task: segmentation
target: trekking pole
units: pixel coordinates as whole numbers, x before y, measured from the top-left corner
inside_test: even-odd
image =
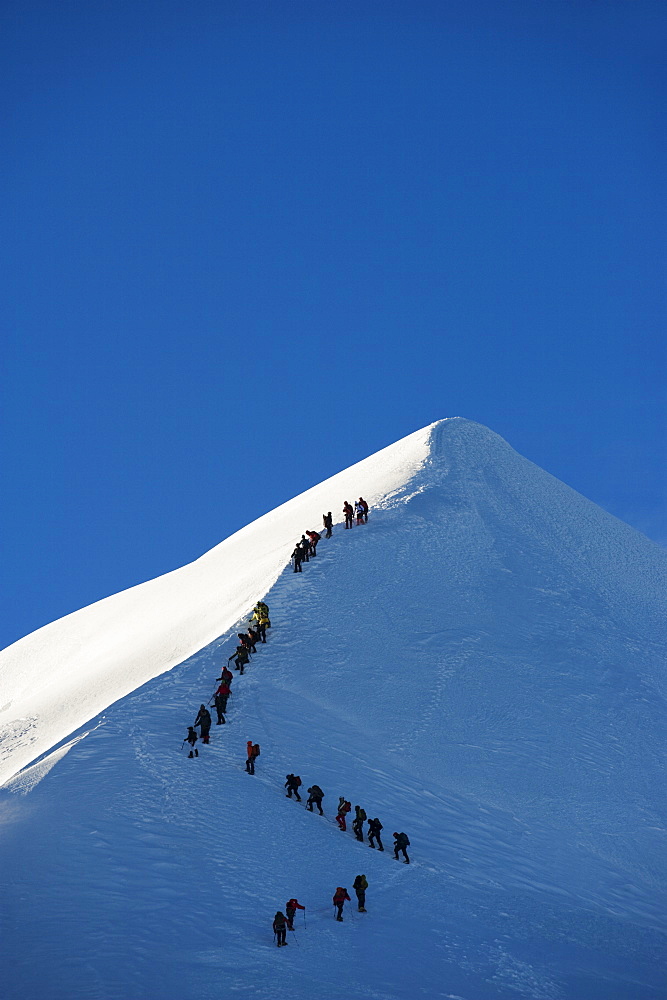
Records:
[[[294,938],[296,942],[298,947],[300,947],[300,945],[295,931],[292,928],[293,932]]]

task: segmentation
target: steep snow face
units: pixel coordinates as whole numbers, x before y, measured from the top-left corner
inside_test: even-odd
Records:
[[[427,458],[432,425],[416,432],[289,501],[245,527],[188,566],[108,598],[36,631],[0,653],[0,785],[110,704],[180,662],[229,628],[274,584],[289,558],[296,541],[305,530],[319,529],[323,514],[331,509],[335,520],[340,520],[343,500],[354,501],[363,487],[367,501],[373,503],[405,485]]]
[[[233,627],[185,662],[114,704],[84,738],[63,748],[0,792],[0,844],[5,861],[7,908],[0,949],[7,990],[33,998],[246,997],[261,1000],[457,998],[461,1000],[650,1000],[665,992],[665,918],[664,685],[666,553],[515,453],[505,442],[481,426],[455,418],[427,428],[409,463],[401,459],[391,485],[375,496],[368,525],[336,530],[300,575],[285,569],[267,592],[273,626],[244,677],[235,677],[227,725],[213,728],[213,742],[192,762],[179,751],[180,741],[235,643]],[[382,820],[386,845],[394,829],[409,833],[413,865],[405,866],[338,831],[332,815],[340,794]],[[369,880],[368,914],[332,921],[331,893],[363,871]],[[271,917],[294,894],[308,907],[308,922],[285,950],[273,948]],[[326,790],[324,820],[285,798],[282,784],[291,770]],[[319,493],[315,510],[302,510],[281,559],[304,527],[368,487],[358,479],[340,495]],[[263,746],[255,778],[242,770],[248,737]]]

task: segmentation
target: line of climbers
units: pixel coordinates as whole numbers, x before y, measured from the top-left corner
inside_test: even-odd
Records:
[[[255,606],[246,632],[237,634],[239,644],[229,658],[220,678],[215,679],[220,683],[209,702],[208,708],[215,706],[217,717],[217,725],[225,724],[228,698],[231,694],[232,675],[228,665],[233,660],[236,668],[242,676],[258,643],[266,644],[266,630],[271,627],[268,604],[259,600]],[[189,758],[199,757],[199,752],[196,746],[199,737],[204,745],[210,743],[211,716],[206,705],[201,704],[193,726],[189,726],[183,745],[187,742],[190,747]],[[317,545],[322,536],[317,532],[308,530],[302,536],[291,555],[295,572],[302,572],[301,563],[315,557]],[[358,524],[367,523],[369,504],[361,497],[355,503]],[[332,536],[333,524],[332,512],[323,514],[323,524],[328,539]],[[352,527],[353,508],[346,500],[343,507],[346,528]],[[246,770],[254,775],[254,760],[259,754],[259,745],[255,744],[258,748],[256,754],[247,756]],[[200,727],[200,737],[195,731]]]
[[[302,910],[304,918],[304,930],[306,926],[305,906],[299,903],[295,897],[287,901],[285,908],[285,914],[281,911],[276,912],[273,922],[274,937],[278,947],[287,945],[286,936],[287,930],[295,932],[294,923],[294,918],[297,909]],[[345,902],[352,901],[346,888],[338,886],[332,898],[335,920],[343,922],[343,910]],[[366,913],[365,902],[366,891],[368,887],[368,882],[365,875],[361,874],[356,876],[353,886],[358,902],[358,912]]]
[[[291,559],[295,573],[302,572],[302,563],[316,557],[317,544],[321,539],[321,534],[313,530],[306,530],[297,543],[291,555]],[[351,528],[353,524],[353,517],[356,508],[356,524],[362,524],[367,522],[369,505],[361,496],[355,503],[355,509],[350,505],[348,501],[344,501],[343,512],[345,519],[345,528]],[[326,532],[325,537],[330,539],[333,529],[333,521],[332,512],[322,514],[323,526]]]
[[[260,600],[254,608],[246,633],[238,633],[239,644],[216,680],[220,682],[209,703],[209,707],[215,705],[218,725],[224,724],[233,676],[228,664],[234,659],[235,668],[242,675],[258,643],[266,644],[266,630],[271,627],[268,605]],[[188,726],[188,733],[183,742],[190,745],[189,758],[198,757],[196,726],[200,728],[201,741],[205,744],[210,742],[211,715],[205,704],[201,704],[193,726]],[[278,910],[273,921],[273,931],[278,947],[286,945],[286,930],[294,931],[293,920],[297,909],[303,910],[305,927],[305,908],[294,897],[286,903],[286,915]],[[317,531],[306,531],[292,553],[294,572],[302,572],[301,563],[315,557],[317,545],[322,537]],[[352,527],[355,510],[357,525],[367,523],[369,506],[361,496],[353,508],[346,500],[343,507],[346,529]],[[384,851],[381,838],[382,824],[377,817],[368,820],[369,846]],[[344,904],[350,897],[346,888],[338,886],[332,898],[336,921],[342,921]],[[307,809],[312,812],[315,804],[321,816],[325,815],[322,808],[323,790],[315,784],[308,788]],[[248,739],[246,746],[246,772],[255,775],[255,762],[261,751],[259,745]],[[364,842],[363,825],[368,819],[365,810],[357,805],[352,827],[356,840]],[[399,850],[403,855],[404,863],[410,863],[406,848],[411,844],[406,834],[394,832],[394,858],[398,860]],[[368,884],[365,875],[357,875],[353,885],[358,901],[358,910],[365,913],[365,894]],[[298,802],[302,801],[298,790],[302,783],[299,775],[287,774],[285,783],[286,797],[291,798],[293,792]],[[346,819],[352,804],[340,795],[336,818],[339,828],[346,832]],[[322,515],[327,539],[332,536],[333,522],[332,513]]]
[[[381,838],[382,825],[378,817],[368,819],[365,810],[357,804],[355,810],[355,817],[352,823],[352,829],[358,841],[364,842],[363,824],[368,820],[368,832],[369,846],[375,849],[376,843],[379,851],[384,852],[384,847]],[[319,785],[315,784],[307,788],[308,796],[305,808],[313,812],[313,805],[317,806],[320,815],[325,816],[322,806],[323,792]],[[398,853],[402,852],[404,863],[410,863],[406,848],[411,845],[406,833],[394,832],[394,857],[398,861]],[[287,790],[286,797],[291,798],[293,793],[298,802],[302,801],[299,790],[302,784],[301,776],[290,773],[286,777],[284,786]],[[345,832],[347,828],[345,819],[351,810],[351,803],[340,795],[337,808],[336,821],[340,829]]]
[[[233,660],[236,669],[242,676],[252,654],[256,653],[256,647],[258,643],[266,644],[266,630],[271,627],[268,604],[259,600],[255,606],[246,632],[236,634],[239,642],[233,654],[229,657],[220,677],[215,680],[220,683],[209,701],[209,707],[215,707],[218,726],[226,723],[227,702],[231,694],[233,674],[228,665]],[[189,758],[199,757],[199,752],[196,745],[199,737],[203,744],[209,744],[212,721],[210,712],[205,704],[201,704],[193,726],[188,726],[188,733],[182,744],[186,742],[190,745]],[[196,731],[196,727],[200,727],[200,737]],[[259,745],[257,745],[257,757],[259,754]],[[249,773],[254,773],[254,769]]]
[[[345,519],[345,529],[353,528],[353,518],[356,512],[356,524],[359,525],[367,522],[368,518],[368,512],[369,508],[367,502],[361,497],[354,503],[354,508],[345,500],[343,507],[343,512]]]

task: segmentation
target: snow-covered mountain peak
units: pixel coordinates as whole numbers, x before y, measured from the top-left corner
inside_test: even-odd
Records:
[[[1,792],[3,846],[18,883],[5,896],[21,901],[5,936],[9,990],[53,999],[239,995],[253,1000],[448,997],[470,1000],[647,1000],[660,994],[664,921],[664,770],[665,552],[527,460],[489,429],[459,417],[432,424],[284,504],[230,537],[191,565],[75,613],[10,647],[0,657],[7,777],[68,736],[70,741]],[[181,753],[181,739],[234,647],[236,626],[254,601],[265,594],[274,624],[243,677],[235,676],[227,721],[194,761]],[[337,829],[332,814],[339,794],[383,820],[386,844],[393,829],[409,833],[413,864],[407,868]],[[299,575],[286,564],[297,537],[361,494],[372,504],[368,523],[335,530]],[[293,939],[278,969],[270,931],[271,916],[294,894],[308,906],[308,930]],[[331,919],[330,894],[361,871],[369,877],[368,914],[339,926]],[[319,783],[326,793],[324,818],[283,797],[286,771]],[[263,746],[255,777],[242,770],[247,738]],[[86,733],[75,731],[105,709]]]

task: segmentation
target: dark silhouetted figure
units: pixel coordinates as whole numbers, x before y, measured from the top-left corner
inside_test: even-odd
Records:
[[[410,841],[405,833],[401,833],[393,832],[394,840],[394,856],[397,861],[398,859],[398,854],[400,850],[404,858],[404,863],[410,863],[406,848],[410,845]]]
[[[208,744],[210,741],[209,735],[212,722],[210,713],[203,703],[200,707],[194,726],[200,726],[201,737],[203,744]]]
[[[285,915],[279,910],[275,915],[273,922],[273,930],[277,940],[277,946],[279,947],[287,945],[286,937],[287,925],[287,921]]]
[[[315,784],[307,789],[309,796],[306,807],[309,811],[313,811],[313,804],[315,804],[319,811],[320,815],[324,815],[322,808],[322,801],[324,794],[320,787]]]
[[[188,734],[186,739],[189,744],[191,749],[188,755],[189,759],[199,755],[195,745],[198,739],[197,733],[193,727],[189,725],[188,730]]]
[[[375,845],[374,841],[377,840],[378,849],[384,852],[384,848],[382,844],[380,833],[383,827],[378,818],[368,820],[368,828],[369,846],[375,849]]]
[[[365,875],[358,875],[353,883],[353,887],[357,896],[358,904],[358,910],[361,912],[366,912],[365,907],[365,892],[368,887],[368,883]]]
[[[366,813],[358,804],[355,808],[355,818],[352,824],[352,829],[355,834],[357,840],[363,842],[363,824],[367,817]]]
[[[289,773],[286,777],[286,781],[284,786],[287,790],[286,796],[291,798],[293,792],[298,802],[302,801],[298,791],[298,790],[302,783],[300,776]]]

